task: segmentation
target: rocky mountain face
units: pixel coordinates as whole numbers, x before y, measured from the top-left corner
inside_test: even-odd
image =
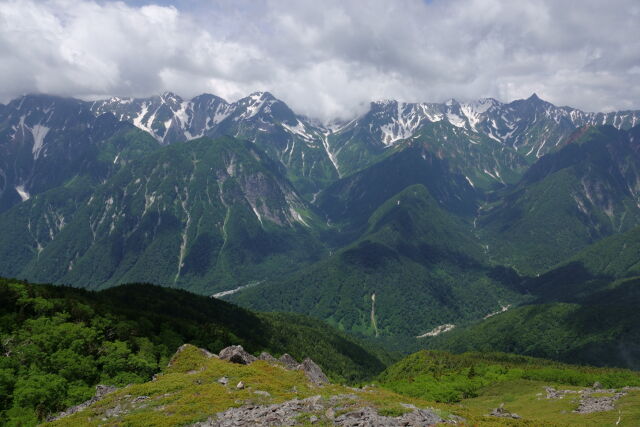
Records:
[[[298,114],[267,92],[258,92],[232,103],[210,94],[185,100],[171,93],[144,99],[115,98],[92,102],[37,95],[24,96],[0,108],[0,275],[96,288],[134,281],[152,282],[220,296],[237,294],[237,300],[257,308],[309,312],[344,329],[371,336],[402,334],[415,337],[440,326],[482,316],[525,298],[517,284],[520,276],[541,273],[599,239],[640,225],[639,112],[587,113],[567,107],[557,107],[534,96],[506,104],[489,98],[473,102],[420,103],[374,102],[367,113],[346,123],[319,124]],[[404,314],[407,306],[416,301],[433,309],[428,316]]]
[[[10,103],[0,111],[0,211],[4,211],[22,201],[28,200],[31,196],[64,184],[78,174],[88,175],[97,180],[101,180],[112,174],[119,166],[137,155],[137,150],[154,150],[153,140],[128,123],[120,121],[110,114],[96,117],[82,101],[46,96],[27,96]]]
[[[171,93],[145,99],[128,99],[116,98],[91,104],[90,108],[95,114],[112,113],[121,120],[127,121],[148,132],[162,145],[185,141],[204,136],[214,137],[227,135],[250,140],[285,167],[292,181],[296,182],[303,192],[316,192],[325,184],[337,176],[337,171],[325,149],[323,129],[296,115],[286,104],[267,92],[258,92],[230,104],[222,99],[213,95],[204,94],[187,101]]]
[[[315,220],[307,204],[269,159],[249,142],[226,138],[213,141],[207,138],[155,150],[140,161],[131,163],[100,184],[91,187],[82,176],[62,188],[49,191],[27,200],[6,213],[0,227],[5,228],[0,245],[5,255],[2,262],[5,274],[27,277],[32,280],[71,283],[92,283],[99,286],[125,282],[148,281],[166,285],[218,283],[228,286],[256,279],[268,270],[272,275],[286,265],[290,267],[320,255],[321,249],[309,232]],[[11,244],[17,241],[23,242],[18,251]],[[266,271],[258,272],[264,263]]]
[[[625,131],[606,126],[595,128],[585,127],[573,134],[562,149],[543,157],[529,168],[519,183],[501,193],[495,202],[486,205],[480,214],[477,224],[485,235],[493,253],[503,262],[512,263],[520,270],[527,273],[538,272],[568,257],[589,244],[609,235],[631,229],[640,223],[640,141],[637,136],[639,127]]]
[[[540,99],[535,94],[527,99],[505,103],[489,98],[467,103],[461,103],[452,99],[443,104],[429,103],[405,103],[394,101],[373,102],[368,113],[335,129],[329,136],[330,146],[337,163],[345,171],[352,171],[366,166],[387,148],[400,144],[409,139],[428,135],[433,140],[443,142],[440,148],[442,153],[452,158],[455,152],[460,158],[460,148],[473,152],[478,151],[494,155],[477,156],[462,169],[464,174],[470,176],[476,175],[480,182],[487,180],[494,183],[505,183],[505,174],[507,182],[511,182],[523,172],[525,166],[560,146],[573,131],[585,125],[611,125],[619,129],[628,129],[640,123],[640,112],[634,111],[607,113],[587,113],[568,107],[557,107]],[[451,146],[450,141],[462,139],[462,144],[456,142]]]
[[[320,125],[296,114],[283,103],[267,92],[258,92],[231,104],[213,95],[201,95],[188,102],[171,93],[147,99],[114,99],[92,103],[91,110],[97,114],[112,111],[120,120],[126,120],[147,131],[163,144],[189,140],[201,136],[231,135],[252,140],[291,170],[292,176],[304,181],[306,192],[319,189],[318,180],[323,184],[369,165],[385,153],[387,149],[417,136],[427,136],[436,141],[448,141],[440,149],[450,157],[454,149],[460,157],[467,157],[467,164],[461,169],[466,176],[477,175],[477,180],[499,183],[511,182],[524,171],[524,167],[544,155],[557,149],[575,129],[588,125],[611,125],[619,129],[628,129],[640,123],[640,111],[603,113],[588,113],[568,107],[557,107],[533,95],[529,99],[503,103],[490,98],[464,103],[452,99],[444,103],[406,103],[394,101],[372,102],[368,113],[349,122]],[[485,156],[460,153],[461,149],[485,152]],[[455,148],[449,143],[456,139]]]
[[[267,92],[257,92],[232,103],[214,95],[204,94],[187,101],[172,93],[143,99],[121,98],[90,102],[46,96],[29,95],[13,101],[0,110],[0,149],[4,150],[0,167],[0,210],[5,209],[33,194],[60,184],[75,174],[78,168],[91,168],[86,164],[87,150],[116,133],[129,123],[151,135],[161,146],[206,136],[215,137],[227,135],[250,140],[285,168],[287,176],[301,193],[308,199],[338,178],[371,165],[394,148],[414,138],[428,141],[439,156],[448,158],[472,184],[483,188],[515,182],[534,160],[561,147],[575,129],[588,125],[609,125],[626,130],[640,123],[640,112],[587,113],[567,107],[557,107],[534,96],[505,104],[490,98],[462,104],[454,100],[443,103],[405,103],[394,101],[373,102],[367,114],[346,123],[321,125],[294,113],[286,104]]]

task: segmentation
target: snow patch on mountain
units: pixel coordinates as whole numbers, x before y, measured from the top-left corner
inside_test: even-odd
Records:
[[[225,104],[220,104],[216,109],[212,119],[209,120],[207,130],[216,125],[220,123],[224,120],[231,114],[232,110],[229,105]]]
[[[308,141],[313,141],[315,138],[315,136],[307,132],[304,124],[298,120],[295,126],[290,126],[283,122],[281,126],[291,133],[299,136],[304,139]]]
[[[46,136],[50,129],[49,127],[41,125],[42,124],[38,124],[33,126],[31,130],[33,137],[34,141],[32,149],[32,153],[35,160],[38,158],[43,148],[44,144],[44,140]]]
[[[472,130],[477,131],[476,125],[485,117],[485,113],[497,104],[497,101],[487,98],[472,102],[460,104],[460,110],[467,119]]]
[[[265,92],[257,92],[252,94],[248,98],[248,105],[245,112],[240,115],[239,119],[249,119],[253,117],[261,111],[263,107],[266,103],[268,99]]]
[[[26,190],[23,184],[18,186],[16,186],[15,189],[18,194],[23,202],[29,199],[30,197],[30,195]]]
[[[466,123],[466,122],[463,118],[456,114],[449,111],[446,115],[449,122],[450,123],[455,126],[461,128],[465,127]]]
[[[145,101],[142,105],[141,109],[136,117],[132,121],[134,125],[135,126],[152,134],[153,135],[154,134],[151,130],[151,129],[147,127],[146,123],[143,121],[145,116],[147,115],[149,106]]]

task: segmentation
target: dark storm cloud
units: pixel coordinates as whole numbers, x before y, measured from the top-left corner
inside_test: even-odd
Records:
[[[391,98],[409,101],[440,101],[450,97],[468,99],[489,96],[504,100],[528,96],[533,92],[555,103],[572,105],[588,110],[640,108],[640,39],[636,25],[640,17],[640,5],[634,0],[605,2],[584,0],[519,2],[491,0],[409,0],[237,1],[169,1],[1,0],[0,11],[0,97],[5,100],[27,92],[45,92],[89,98],[116,95],[147,95],[171,90],[188,97],[207,90],[232,100],[255,90],[269,90],[299,111],[322,119],[350,116],[363,110],[371,99]]]

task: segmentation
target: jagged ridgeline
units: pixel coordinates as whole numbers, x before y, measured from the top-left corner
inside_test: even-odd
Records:
[[[41,95],[21,97],[0,108],[0,274],[34,281],[100,289],[128,282],[147,282],[230,298],[252,308],[303,312],[315,316],[347,331],[405,348],[422,345],[426,336],[482,319],[504,308],[536,300],[525,284],[597,241],[640,225],[639,112],[587,113],[567,107],[557,107],[534,96],[506,104],[489,98],[473,102],[420,103],[374,102],[366,114],[349,121],[321,124],[297,114],[269,93],[259,92],[232,103],[210,94],[185,100],[171,93],[144,99],[115,98],[92,102]]]
[[[389,357],[383,353],[376,353],[345,335],[316,320],[293,314],[257,314],[222,301],[177,290],[142,284],[120,286],[96,293],[75,288],[47,285],[35,285],[2,279],[0,285],[0,342],[2,354],[0,358],[0,423],[13,422],[28,425],[49,414],[86,400],[94,394],[94,384],[103,383],[119,386],[147,381],[165,365],[180,345],[188,342],[216,353],[226,346],[239,344],[256,356],[265,350],[278,357],[286,352],[299,361],[310,356],[333,381],[361,381],[370,378],[385,368]]]

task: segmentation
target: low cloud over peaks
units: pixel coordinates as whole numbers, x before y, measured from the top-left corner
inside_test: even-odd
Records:
[[[621,0],[614,4],[589,0],[516,2],[493,0],[400,0],[309,1],[285,0],[198,2],[188,0],[176,1],[0,0],[0,98],[5,101],[27,92],[43,92],[85,98],[152,95],[169,90],[187,97],[207,91],[234,100],[256,90],[269,90],[299,112],[318,119],[347,118],[363,111],[371,100],[438,101],[453,97],[462,100],[489,96],[508,101],[535,93],[552,102],[592,111],[640,108],[640,39],[637,35],[640,7],[635,0]]]

